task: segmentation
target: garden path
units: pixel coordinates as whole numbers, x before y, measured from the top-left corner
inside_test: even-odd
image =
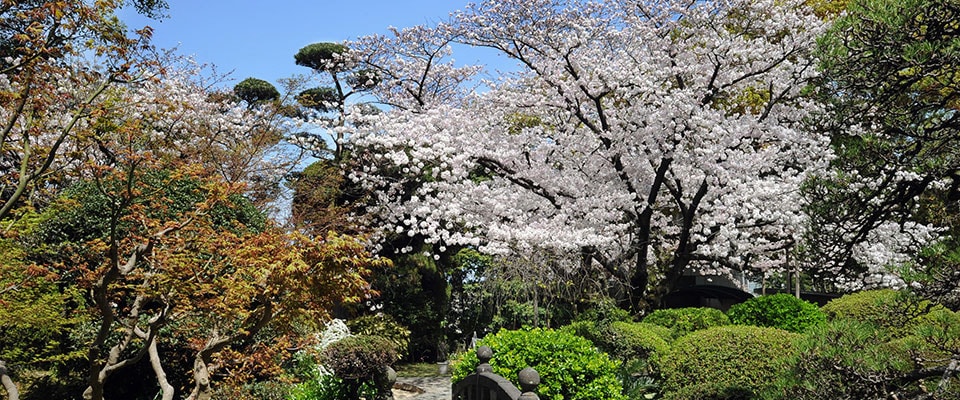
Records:
[[[435,377],[398,377],[397,383],[415,386],[424,390],[424,392],[420,393],[394,388],[393,392],[395,400],[450,400],[452,396],[451,382],[449,376],[439,376]]]

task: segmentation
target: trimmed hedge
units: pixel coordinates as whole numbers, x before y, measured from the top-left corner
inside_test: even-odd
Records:
[[[331,344],[322,353],[322,364],[332,369],[338,377],[345,379],[357,379],[361,380],[370,379],[381,371],[383,367],[393,365],[397,360],[397,354],[394,344],[383,337],[368,335],[348,336]]]
[[[672,336],[674,339],[679,338],[693,332],[719,326],[729,325],[730,321],[726,314],[717,309],[701,307],[691,307],[687,308],[667,309],[655,310],[643,319],[644,323],[652,324],[668,328],[672,330]]]
[[[859,292],[848,294],[827,303],[821,309],[830,320],[847,319],[871,323],[888,330],[893,337],[904,337],[910,335],[920,323],[923,316],[929,312],[944,308],[940,306],[934,306],[929,301],[916,299],[906,293],[888,289],[878,289]]]
[[[776,382],[786,368],[786,360],[797,352],[794,343],[799,335],[775,328],[748,326],[722,326],[694,332],[677,340],[667,356],[659,358],[659,368],[663,376],[662,387],[665,399],[691,400],[700,399],[747,399],[760,398],[776,390]]]
[[[792,332],[801,333],[812,327],[826,322],[826,315],[814,304],[785,293],[756,297],[731,307],[727,314],[733,324],[780,328]]]
[[[600,327],[595,323],[588,321],[577,321],[560,330],[585,338],[612,357],[624,361],[639,359],[645,359],[656,353],[664,353],[669,347],[668,341],[671,341],[672,332],[667,328],[661,326],[644,323],[617,321],[606,326]]]
[[[610,359],[608,355],[599,351],[586,339],[564,331],[537,328],[528,330],[502,330],[479,341],[479,345],[488,345],[493,351],[493,358],[490,362],[494,372],[518,385],[518,373],[527,366],[536,369],[542,380],[537,392],[542,400],[626,400],[622,393],[622,384],[617,375],[618,363]],[[454,363],[452,381],[457,382],[477,370],[478,361],[475,350],[470,350],[459,357]]]
[[[664,332],[658,330],[659,326],[643,323],[615,322],[609,326],[609,343],[604,344],[608,349],[608,354],[623,360],[646,359],[655,354],[662,354],[670,348],[663,336]]]

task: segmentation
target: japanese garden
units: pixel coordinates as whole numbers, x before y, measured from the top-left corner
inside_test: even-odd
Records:
[[[386,400],[406,390],[414,400],[422,390],[398,384],[396,376],[431,376],[452,387],[480,369],[507,379],[510,393],[533,392],[543,400],[697,399],[960,399],[960,0],[477,0],[440,21],[305,46],[280,63],[295,64],[303,73],[279,80],[230,76],[151,42],[153,28],[130,26],[119,17],[121,9],[159,20],[174,6],[162,0],[0,0],[0,396],[9,399],[190,399]],[[479,50],[509,63],[509,69],[458,61],[462,50]]]

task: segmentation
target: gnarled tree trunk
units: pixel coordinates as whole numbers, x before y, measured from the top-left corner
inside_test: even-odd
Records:
[[[19,392],[17,387],[15,383],[10,376],[4,360],[0,360],[0,383],[6,391],[8,400],[19,400]]]

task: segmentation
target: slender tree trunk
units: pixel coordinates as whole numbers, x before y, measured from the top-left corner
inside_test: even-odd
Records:
[[[8,400],[19,400],[19,392],[17,387],[15,383],[10,376],[4,360],[0,360],[0,383],[6,391]]]
[[[140,317],[140,309],[145,300],[143,295],[136,298],[125,323],[121,324],[125,326],[123,339],[109,350],[106,360],[102,361],[91,359],[91,369],[88,378],[88,386],[83,394],[84,399],[91,400],[99,400],[103,399],[106,380],[116,371],[139,362],[148,352],[150,346],[156,343],[156,331],[163,322],[163,314],[152,317],[150,321],[151,327],[147,333],[138,334],[137,322]],[[136,349],[130,357],[123,358],[123,354],[127,352],[138,336],[144,340],[142,347]]]
[[[801,277],[799,268],[798,268],[796,269],[795,270],[795,297],[798,299],[802,298],[801,297],[801,280],[800,282]]]
[[[156,375],[159,386],[160,384],[162,395],[161,400],[174,400],[175,389],[168,381],[160,359],[156,341],[154,339],[151,343],[148,349],[148,352],[151,365]]]

